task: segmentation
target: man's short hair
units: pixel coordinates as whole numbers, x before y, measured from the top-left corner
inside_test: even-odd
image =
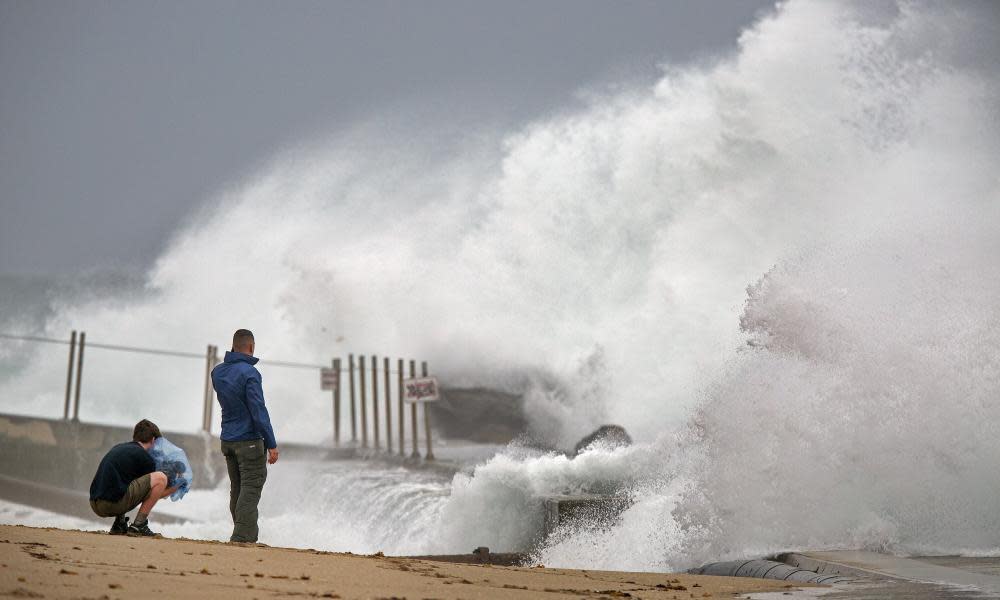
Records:
[[[232,351],[239,351],[242,349],[249,349],[250,344],[254,342],[254,335],[249,329],[238,329],[233,336]]]
[[[157,425],[146,419],[143,419],[136,424],[133,431],[133,441],[144,443],[148,443],[154,440],[154,439],[162,437],[160,430]]]

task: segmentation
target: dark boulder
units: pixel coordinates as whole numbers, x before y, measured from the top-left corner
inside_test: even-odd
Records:
[[[576,445],[572,454],[573,458],[578,455],[593,444],[598,443],[610,448],[614,448],[632,445],[632,439],[623,427],[616,425],[603,425],[593,432],[581,439]]]

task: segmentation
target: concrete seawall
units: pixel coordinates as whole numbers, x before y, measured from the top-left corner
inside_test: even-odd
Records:
[[[0,443],[4,451],[0,454],[0,476],[74,490],[88,490],[99,461],[111,446],[131,439],[132,431],[130,427],[121,427],[24,416],[0,415]],[[194,486],[203,487],[215,485],[226,472],[225,462],[220,452],[218,439],[198,434],[171,432],[164,432],[165,436],[185,450],[194,470]]]
[[[88,499],[89,486],[100,460],[111,446],[131,439],[132,428],[8,414],[0,415],[0,498],[69,515],[91,518]],[[226,477],[226,465],[220,450],[218,437],[200,433],[164,432],[164,436],[185,450],[194,471],[194,488],[213,487]],[[364,457],[354,448],[335,448],[313,445],[291,443],[281,445],[283,458],[309,457],[314,460],[346,459]]]

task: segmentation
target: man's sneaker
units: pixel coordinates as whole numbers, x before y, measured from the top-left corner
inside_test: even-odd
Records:
[[[147,522],[140,525],[134,523],[128,527],[127,534],[128,536],[137,537],[150,537],[159,536],[159,534],[150,530]]]
[[[115,520],[109,531],[109,535],[125,535],[129,528],[128,522],[129,518],[123,515],[117,515]]]

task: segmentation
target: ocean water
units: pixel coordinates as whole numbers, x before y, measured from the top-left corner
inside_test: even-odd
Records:
[[[503,550],[533,537],[539,496],[614,484],[634,501],[613,527],[567,527],[536,550],[544,565],[659,570],[798,548],[862,547],[901,553],[1000,552],[1000,449],[996,424],[1000,422],[1000,193],[1000,18],[995,4],[781,2],[741,34],[736,52],[694,64],[665,66],[656,85],[587,92],[585,104],[505,132],[472,132],[459,150],[374,120],[336,138],[282,151],[268,168],[219,192],[175,237],[137,291],[51,301],[51,311],[33,320],[35,332],[63,338],[72,327],[115,343],[185,349],[225,343],[237,326],[255,330],[270,408],[281,438],[315,442],[329,438],[328,398],[302,373],[265,366],[267,356],[326,363],[333,354],[377,352],[429,360],[433,371],[452,385],[485,385],[524,393],[533,435],[564,448],[604,422],[622,424],[638,442],[631,449],[596,449],[574,460],[512,448],[445,482],[404,473],[348,467],[275,485],[271,536],[299,530],[317,547],[395,552],[467,551],[480,544]],[[201,378],[195,363],[103,358],[96,350],[88,363],[84,414],[127,423],[146,415],[168,430],[197,428]],[[5,343],[0,361],[20,361],[0,378],[3,411],[59,415],[65,355]],[[226,514],[218,491],[194,491],[189,505]],[[217,519],[190,535],[224,536]],[[233,293],[250,281],[252,293]]]

